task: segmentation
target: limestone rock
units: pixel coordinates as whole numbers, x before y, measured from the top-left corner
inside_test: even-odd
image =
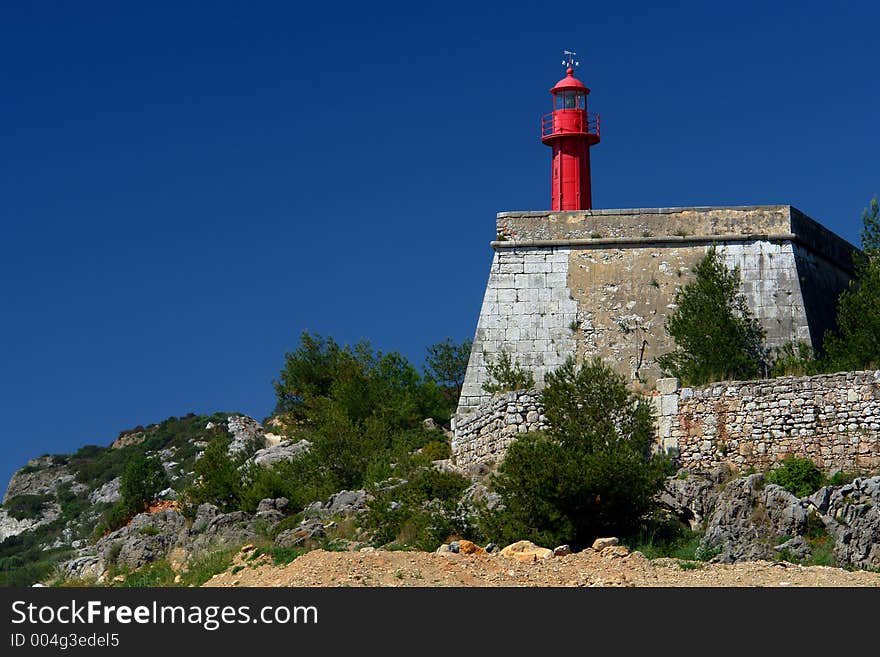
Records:
[[[113,504],[117,502],[121,499],[120,489],[121,481],[120,476],[115,478],[91,492],[89,496],[89,500],[92,504],[105,503]]]
[[[707,477],[683,472],[681,475],[667,478],[664,485],[664,489],[659,496],[659,502],[683,521],[687,522],[693,530],[697,530],[714,508],[718,495],[716,483]]]
[[[296,528],[285,530],[278,534],[275,540],[275,546],[288,548],[293,547],[306,546],[310,540],[326,537],[324,524],[321,520],[314,518],[307,518],[300,523]]]
[[[186,524],[182,515],[177,511],[169,509],[151,514],[145,513],[139,514],[126,526],[113,532],[99,540],[96,544],[95,549],[105,569],[115,565],[131,569],[136,569],[163,557],[186,536]]]
[[[277,444],[268,446],[260,449],[255,452],[252,459],[255,464],[261,467],[267,468],[279,462],[295,460],[307,452],[311,446],[310,442],[306,440],[302,440],[295,442],[288,440],[283,440]]]
[[[850,484],[836,489],[830,496],[827,516],[823,517],[826,527],[835,538],[834,555],[839,565],[847,565],[863,568],[880,568],[880,476],[870,478],[858,478]]]
[[[27,461],[25,466],[14,473],[10,479],[3,500],[4,504],[10,499],[19,495],[41,495],[54,494],[62,481],[69,481],[73,480],[66,467],[56,465],[52,456],[44,456]],[[61,479],[60,475],[67,475],[66,479]]]
[[[598,538],[594,541],[592,545],[592,549],[600,552],[609,547],[615,546],[619,544],[619,539],[615,537],[609,537],[607,538]]]
[[[808,559],[811,555],[812,551],[804,536],[796,536],[773,548],[774,552],[782,553],[786,552],[792,557],[796,559]]]
[[[228,454],[231,456],[242,453],[251,454],[266,447],[264,431],[262,426],[252,418],[245,416],[231,416],[227,418],[227,428],[232,437],[231,441],[228,448]]]
[[[266,499],[260,500],[254,517],[262,519],[270,523],[274,524],[282,520],[287,516],[286,512],[289,502],[288,498],[280,497],[282,498]]]
[[[545,560],[553,557],[553,551],[536,545],[530,541],[522,540],[509,545],[502,549],[500,553],[502,557],[513,558],[525,563],[533,563],[541,560]]]
[[[9,515],[6,510],[0,509],[0,542],[9,537],[16,536],[25,532],[33,530],[41,526],[52,522],[61,516],[61,508],[57,502],[50,502],[45,504],[40,513],[35,518],[24,518],[18,519]]]
[[[458,552],[462,554],[469,555],[475,554],[480,555],[486,554],[486,550],[472,542],[468,540],[458,540]]]
[[[765,484],[763,475],[756,474],[729,482],[719,496],[716,506],[709,519],[708,526],[701,543],[701,550],[717,552],[716,560],[729,563],[748,560],[773,559],[772,545],[777,543],[781,537],[803,535],[807,526],[807,509],[800,499],[775,484]]]

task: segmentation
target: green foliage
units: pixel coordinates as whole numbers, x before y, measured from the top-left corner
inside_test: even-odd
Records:
[[[804,342],[789,341],[776,350],[771,368],[771,377],[788,376],[810,376],[823,372],[823,363],[816,356],[810,345]]]
[[[120,492],[122,505],[125,510],[131,514],[139,513],[151,502],[157,498],[159,493],[169,486],[169,480],[161,461],[157,456],[147,456],[143,453],[137,451],[130,458],[123,469],[120,480]]]
[[[543,545],[566,543],[581,546],[590,544],[598,535],[631,533],[653,505],[653,500],[669,470],[668,460],[651,452],[653,437],[653,419],[648,403],[630,393],[621,377],[597,359],[578,368],[571,358],[557,370],[547,375],[542,399],[550,427],[545,434],[527,434],[511,443],[492,486],[501,495],[503,510],[485,514],[481,521],[484,534],[499,543],[526,538]]]
[[[738,268],[728,269],[713,246],[707,254],[694,268],[695,279],[676,293],[675,300],[677,307],[666,323],[666,331],[676,342],[675,350],[657,358],[658,362],[666,375],[676,377],[688,385],[702,385],[717,380],[757,378],[761,373],[764,357],[763,341],[764,331],[749,310],[745,297],[739,293],[740,279]]]
[[[863,209],[862,218],[863,227],[860,234],[861,244],[862,250],[870,256],[875,256],[880,255],[880,204],[876,195],[871,201],[869,208]]]
[[[40,516],[47,503],[56,499],[51,495],[18,495],[7,500],[3,505],[4,510],[12,517],[18,520],[36,518]]]
[[[856,276],[838,299],[838,333],[825,333],[824,346],[831,368],[837,371],[871,369],[880,366],[880,255],[875,255],[856,263]]]
[[[460,395],[472,346],[472,340],[468,339],[459,344],[454,343],[450,337],[444,341],[427,347],[426,369],[437,382],[442,385],[453,403],[457,402]]]
[[[456,516],[458,499],[470,483],[466,478],[454,473],[442,472],[430,467],[422,467],[409,472],[405,483],[389,489],[374,491],[375,499],[370,505],[365,525],[373,532],[375,544],[384,546],[391,544],[398,548],[412,548],[422,550],[434,550],[445,540],[463,529]]]
[[[298,419],[308,419],[312,412],[311,404],[317,400],[331,400],[339,404],[343,412],[355,426],[370,417],[380,418],[394,428],[411,428],[427,416],[443,421],[449,417],[451,407],[434,381],[422,379],[416,369],[399,353],[374,352],[369,343],[363,340],[352,347],[339,345],[332,339],[304,332],[301,336],[299,348],[285,356],[285,363],[278,380],[274,382],[277,398],[276,411],[289,414]]]
[[[766,480],[770,483],[776,484],[798,497],[806,497],[820,489],[825,483],[825,478],[821,470],[809,458],[787,457],[783,461],[781,466],[769,472],[766,476]]]
[[[186,505],[194,507],[207,502],[215,505],[224,512],[228,512],[240,509],[241,505],[243,488],[240,457],[235,459],[229,457],[227,453],[229,441],[220,435],[210,441],[202,455],[195,463],[194,470],[195,478],[183,493]]]
[[[489,393],[495,393],[529,389],[534,387],[535,383],[532,373],[516,363],[508,351],[502,350],[496,361],[486,360],[488,379],[482,386],[483,390]]]

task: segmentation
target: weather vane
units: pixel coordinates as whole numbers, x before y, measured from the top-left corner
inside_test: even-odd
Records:
[[[576,52],[567,50],[563,51],[565,59],[562,60],[562,65],[567,68],[573,68],[579,66],[579,62],[575,60]]]

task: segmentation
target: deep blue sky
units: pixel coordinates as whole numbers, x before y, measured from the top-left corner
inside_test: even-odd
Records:
[[[421,366],[426,346],[450,336],[458,340],[473,335],[488,270],[496,211],[546,208],[549,203],[549,151],[538,139],[539,116],[550,108],[549,87],[563,75],[561,50],[579,51],[579,76],[593,89],[591,109],[602,114],[603,142],[592,150],[594,205],[599,208],[790,203],[857,243],[861,210],[880,189],[880,87],[877,82],[880,6],[877,2],[818,3],[479,3],[209,3],[5,2],[0,6],[0,377],[1,487],[13,470],[40,453],[71,451],[86,443],[108,444],[121,429],[191,412],[241,411],[262,419],[275,404],[271,381],[305,329],[350,342],[366,337],[382,350],[399,350]]]

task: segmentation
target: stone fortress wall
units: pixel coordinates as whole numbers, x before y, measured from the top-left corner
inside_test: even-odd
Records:
[[[880,469],[880,374],[880,370],[802,377],[785,377],[755,381],[718,383],[702,388],[679,387],[677,379],[660,379],[652,396],[657,424],[657,447],[675,456],[680,467],[694,471],[707,472],[722,464],[728,464],[741,471],[751,468],[765,470],[790,455],[810,458],[820,467],[828,471],[834,470],[870,472]],[[457,465],[462,466],[500,460],[506,448],[518,434],[544,428],[546,421],[537,391],[519,391],[495,396],[468,416],[457,418],[454,427],[453,456]]]
[[[495,250],[457,414],[457,424],[492,397],[481,389],[487,378],[486,363],[508,350],[519,364],[533,372],[539,389],[546,373],[558,367],[570,354],[582,359],[598,356],[644,390],[654,385],[660,374],[655,358],[673,348],[663,326],[674,307],[675,292],[690,280],[692,268],[714,244],[729,265],[741,268],[742,288],[750,307],[767,332],[767,345],[773,348],[795,339],[818,347],[826,330],[833,326],[836,309],[833,302],[851,279],[853,246],[789,205],[770,206],[596,210],[565,212],[506,212],[497,215],[497,238],[491,246]]]

